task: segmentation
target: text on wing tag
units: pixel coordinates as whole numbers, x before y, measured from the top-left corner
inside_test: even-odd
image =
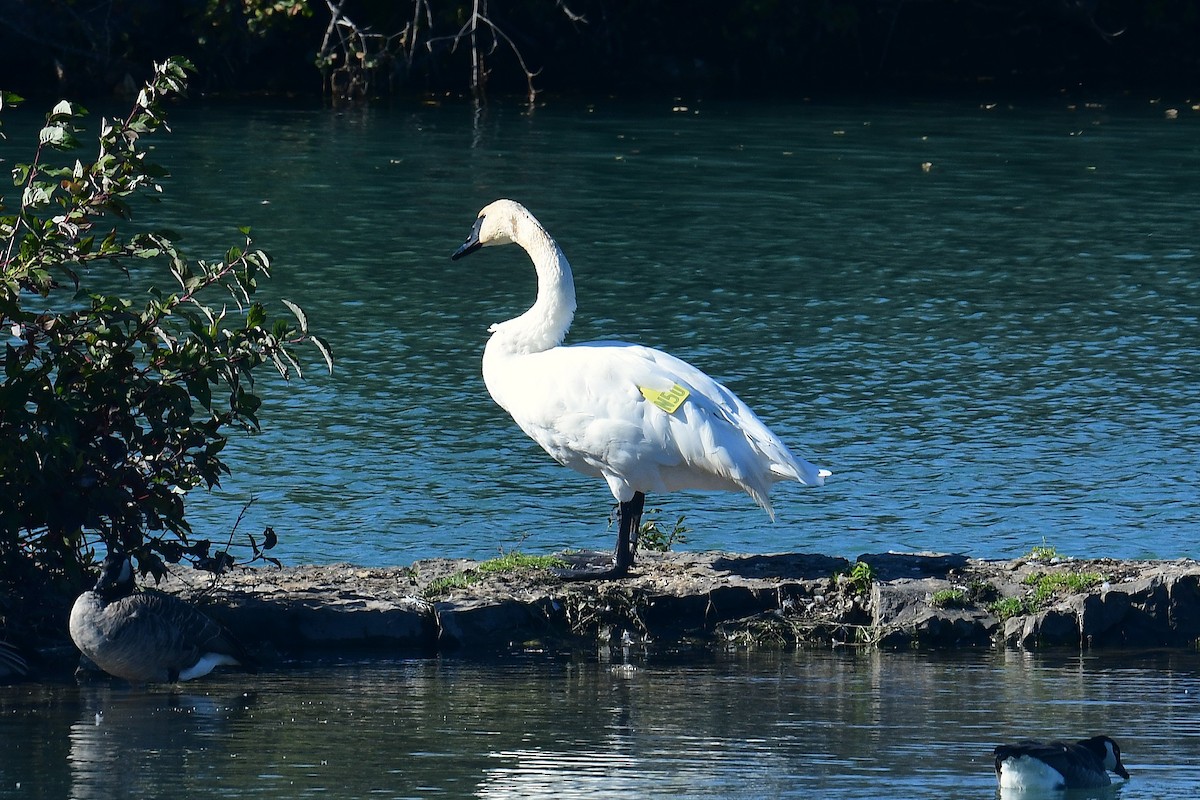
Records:
[[[670,390],[662,391],[646,387],[638,387],[643,396],[657,407],[668,413],[674,413],[682,404],[690,394],[689,390],[675,383]]]

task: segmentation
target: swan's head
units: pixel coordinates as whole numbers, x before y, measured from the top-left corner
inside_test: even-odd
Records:
[[[521,205],[512,200],[500,199],[489,204],[480,211],[472,230],[466,240],[451,256],[452,260],[457,260],[485,246],[508,244],[515,240],[518,225],[525,220],[533,220],[532,215]]]

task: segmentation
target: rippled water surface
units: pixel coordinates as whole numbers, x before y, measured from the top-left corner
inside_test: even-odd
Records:
[[[265,431],[226,450],[235,473],[216,494],[192,498],[192,518],[199,533],[221,536],[253,495],[242,530],[278,529],[284,560],[392,564],[435,555],[486,557],[503,548],[610,547],[610,497],[603,483],[555,466],[489,399],[478,370],[488,325],[522,312],[534,299],[533,271],[518,248],[490,250],[450,263],[480,207],[500,195],[522,200],[557,238],[574,266],[580,306],[569,341],[620,337],[668,349],[731,385],[796,451],[836,473],[823,490],[777,486],[774,525],[745,496],[688,494],[649,498],[666,524],[685,514],[689,549],[816,551],[849,556],[888,549],[956,550],[986,557],[1016,556],[1045,541],[1075,556],[1196,556],[1200,446],[1200,270],[1196,255],[1200,193],[1200,118],[1190,112],[1166,121],[1160,106],[1129,101],[1122,107],[808,104],[594,105],[560,101],[531,115],[497,104],[478,119],[459,105],[349,112],[221,106],[181,109],[172,117],[173,135],[155,137],[155,158],[174,171],[164,202],[145,215],[181,230],[193,256],[216,257],[250,224],[276,264],[269,292],[299,301],[337,350],[337,370],[299,384],[266,383]]]
[[[1055,657],[974,652],[927,656],[900,653],[805,651],[799,653],[631,656],[622,664],[541,657],[490,663],[448,660],[348,663],[280,670],[251,679],[229,674],[171,691],[51,683],[0,690],[0,798],[210,797],[429,797],[932,798],[997,798],[990,754],[995,744],[1028,737],[1079,736],[1106,731],[1119,739],[1132,780],[1113,789],[1079,795],[1127,800],[1192,796],[1200,780],[1200,660],[1195,653]]]
[[[649,498],[664,523],[686,514],[688,548],[857,554],[888,549],[956,550],[987,557],[1015,556],[1044,541],[1073,556],[1197,556],[1200,271],[1196,255],[1200,152],[1196,115],[1165,121],[1160,106],[788,105],[582,105],[563,100],[530,116],[498,105],[476,120],[461,106],[351,112],[213,105],[179,109],[153,155],[175,173],[163,202],[143,215],[181,231],[192,256],[217,258],[248,224],[276,263],[268,294],[297,300],[337,350],[337,371],[288,386],[266,378],[263,434],[235,440],[226,452],[234,473],[217,493],[192,497],[192,522],[201,535],[224,536],[252,495],[241,530],[278,529],[285,561],[395,564],[436,555],[485,557],[502,548],[610,547],[606,487],[552,464],[489,400],[478,373],[488,325],[521,313],[534,298],[533,270],[515,247],[448,261],[482,205],[502,195],[523,201],[557,237],[575,268],[580,307],[570,341],[623,337],[671,350],[729,384],[798,452],[836,473],[823,490],[778,486],[774,525],[744,496],[687,494]],[[989,751],[1002,740],[1109,732],[1121,740],[1134,780],[1104,797],[1190,797],[1200,783],[1200,665],[1196,653],[1063,657],[981,653],[940,655],[808,652],[770,655],[633,655],[627,663],[542,657],[487,663],[438,659],[284,667],[250,679],[230,674],[175,691],[49,683],[0,689],[0,797],[650,797],[995,798]]]

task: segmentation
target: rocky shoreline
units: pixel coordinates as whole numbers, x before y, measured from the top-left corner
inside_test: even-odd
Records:
[[[642,553],[631,577],[608,582],[563,582],[548,569],[516,563],[503,569],[488,569],[478,561],[441,559],[418,561],[410,567],[368,568],[345,565],[251,569],[218,577],[199,572],[176,573],[158,587],[197,602],[244,640],[264,652],[266,659],[332,649],[423,654],[449,653],[482,654],[528,650],[591,648],[641,642],[657,645],[750,646],[847,645],[895,648],[1006,647],[1021,648],[1196,647],[1200,639],[1200,563],[1191,560],[1159,561],[1080,560],[1033,556],[1009,561],[985,561],[957,554],[865,554],[854,563],[840,557],[806,554],[671,553]]]

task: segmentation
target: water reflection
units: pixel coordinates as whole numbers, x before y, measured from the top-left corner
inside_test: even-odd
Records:
[[[685,789],[694,783],[687,775],[665,774],[647,775],[637,758],[618,755],[611,751],[595,752],[546,752],[538,750],[501,751],[494,754],[496,760],[509,763],[488,770],[476,796],[490,798],[567,798],[594,797],[604,794],[636,796],[645,780],[651,779],[665,788]]]
[[[997,795],[1000,800],[1112,800],[1126,795],[1122,792],[1123,785],[1119,783],[1105,787],[1086,789],[1058,790],[1022,790],[1007,788],[998,788]]]
[[[481,663],[455,660],[373,661],[299,667],[255,676],[254,695],[244,695],[243,676],[219,676],[184,693],[56,684],[0,688],[0,797],[438,797],[661,797],[708,798],[815,797],[845,799],[892,797],[997,798],[991,751],[996,744],[1026,738],[1074,738],[1104,732],[1120,740],[1132,780],[1111,790],[1123,800],[1188,796],[1200,782],[1200,653],[1036,656],[1005,652],[934,654],[805,651],[800,653],[634,654],[627,664],[542,656]]]
[[[120,797],[151,797],[159,795],[165,775],[188,784],[213,777],[225,765],[211,761],[222,748],[212,746],[227,738],[232,727],[249,710],[255,699],[251,694],[229,694],[224,696],[122,687],[80,686],[81,717],[69,727],[70,750],[71,796],[77,800]],[[235,752],[223,757],[236,758]]]

